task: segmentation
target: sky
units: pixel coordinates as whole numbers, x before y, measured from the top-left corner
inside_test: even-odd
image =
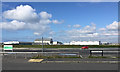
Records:
[[[33,42],[36,38],[42,38],[40,37],[47,38],[51,38],[55,41],[67,42],[74,41],[101,41],[106,42],[117,43],[118,41],[118,3],[116,2],[3,2],[2,5],[2,22],[0,22],[0,25],[2,25],[0,28],[2,31],[2,41],[14,40],[23,41],[29,41]]]

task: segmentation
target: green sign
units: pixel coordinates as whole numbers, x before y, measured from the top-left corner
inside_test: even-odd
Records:
[[[11,45],[4,45],[4,50],[13,50],[13,46]]]

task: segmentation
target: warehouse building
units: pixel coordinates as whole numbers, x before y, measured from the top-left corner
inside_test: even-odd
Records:
[[[13,41],[7,41],[2,43],[5,45],[32,45],[34,43],[32,42],[25,42]]]
[[[19,45],[19,41],[7,41],[2,43],[5,45]]]
[[[64,43],[64,45],[69,45],[67,44],[72,45],[100,45],[102,43],[99,41],[72,41],[69,43]]]
[[[19,42],[19,45],[32,45],[34,43],[32,42]]]
[[[101,45],[109,45],[109,43],[107,42],[101,42]]]
[[[43,38],[43,45],[52,45],[53,44],[53,40],[50,38]],[[42,38],[38,39],[36,39],[33,44],[36,45],[42,45]]]
[[[62,45],[63,43],[58,41],[56,41],[52,43],[54,44],[52,45]]]

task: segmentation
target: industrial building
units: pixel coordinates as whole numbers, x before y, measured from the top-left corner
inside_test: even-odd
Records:
[[[109,43],[107,42],[101,42],[101,45],[109,45]]]
[[[19,41],[7,41],[2,43],[5,45],[19,45]]]
[[[2,43],[5,45],[32,45],[33,42],[25,42],[13,41],[7,41]]]
[[[63,43],[58,41],[56,41],[52,43],[54,44],[52,45],[62,45]]]
[[[72,41],[69,43],[64,43],[64,45],[100,45],[102,43],[99,41]]]
[[[33,45],[33,42],[19,42],[19,45]]]
[[[53,40],[50,38],[43,38],[43,45],[52,45],[53,44]],[[42,45],[42,38],[38,39],[36,39],[33,44],[34,45]]]

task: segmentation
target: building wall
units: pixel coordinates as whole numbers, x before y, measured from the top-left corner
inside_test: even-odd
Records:
[[[57,40],[56,42],[53,42],[53,45],[57,45],[58,44]]]
[[[32,42],[20,42],[19,45],[32,45],[34,43]]]
[[[49,44],[50,45],[51,44],[50,41],[43,41],[44,44]],[[41,44],[42,44],[42,41],[34,41],[34,43]]]
[[[18,46],[19,42],[17,41],[9,41],[7,42],[3,42],[3,44],[15,44],[16,45],[17,44]]]
[[[73,41],[69,43],[71,44],[69,45],[100,45],[100,41]]]

